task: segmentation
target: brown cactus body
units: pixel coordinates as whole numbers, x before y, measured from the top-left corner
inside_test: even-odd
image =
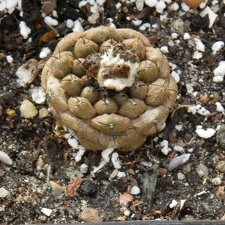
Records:
[[[173,78],[170,74],[169,64],[167,60],[160,51],[152,47],[147,38],[139,32],[129,29],[115,29],[107,27],[98,27],[84,32],[74,33],[70,34],[60,41],[53,55],[47,62],[42,73],[42,84],[45,92],[50,94],[49,103],[50,108],[54,116],[58,122],[74,131],[79,142],[88,150],[102,150],[108,147],[112,147],[124,151],[131,151],[136,149],[141,146],[149,135],[153,135],[163,129],[170,110],[174,105],[177,97],[177,86]]]

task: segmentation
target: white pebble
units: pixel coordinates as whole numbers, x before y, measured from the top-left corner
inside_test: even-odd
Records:
[[[204,177],[208,176],[209,170],[208,172],[208,168],[203,164],[201,163],[197,166],[196,171],[199,177]]]
[[[178,38],[178,33],[173,32],[171,35],[171,38],[174,39]]]
[[[221,50],[224,46],[224,42],[222,41],[218,41],[213,44],[211,50],[212,48],[213,54],[215,54]]]
[[[119,159],[119,154],[116,152],[115,151],[112,155],[111,160],[113,164],[115,169],[120,169],[121,167],[121,165]]]
[[[172,71],[171,74],[177,84],[178,83],[180,82],[180,78],[179,74],[175,71]]]
[[[208,193],[209,192],[203,191],[200,192],[194,195],[194,197],[201,196]]]
[[[138,11],[142,11],[142,10],[144,6],[144,2],[146,1],[142,0],[138,0],[137,2],[136,0],[136,7]],[[120,7],[121,7],[121,6],[120,5]]]
[[[18,77],[17,81],[21,87],[22,86],[25,87],[25,86],[33,81],[35,77],[31,70],[29,68],[25,68],[27,67],[23,65],[19,67],[16,72],[16,76]]]
[[[2,151],[0,151],[0,161],[6,164],[11,165],[13,164],[11,163],[13,163],[11,159],[8,155],[8,154]]]
[[[43,59],[47,57],[51,52],[51,51],[48,47],[44,47],[43,49],[42,47],[40,54],[39,53],[39,58]]]
[[[86,164],[81,164],[80,167],[80,172],[84,174],[87,173],[88,169],[88,165]]]
[[[169,162],[168,167],[167,166],[168,171],[170,171],[176,168],[180,165],[184,164],[185,162],[189,160],[190,156],[190,153],[186,153],[188,154],[183,154],[174,158]]]
[[[164,1],[160,1],[156,4],[155,8],[156,6],[156,11],[161,14],[164,10],[166,7],[166,5]]]
[[[52,16],[56,18],[58,18],[58,15],[56,10],[53,10],[52,12]]]
[[[196,50],[203,52],[205,51],[205,46],[199,38],[194,38]]]
[[[130,194],[134,195],[138,195],[140,192],[140,188],[137,186],[133,186],[130,191]]]
[[[52,212],[52,209],[46,208],[41,208],[41,212],[47,216],[50,216]]]
[[[132,23],[136,26],[137,26],[141,25],[142,21],[143,20],[135,19],[131,21],[133,22]]]
[[[48,110],[45,108],[41,108],[39,111],[39,116],[40,118],[44,118],[48,116],[49,114]]]
[[[194,84],[188,83],[186,85],[187,92],[190,94],[193,93],[194,89],[192,85]]]
[[[7,191],[3,186],[1,189],[0,187],[0,198],[4,198],[7,197],[8,193],[9,195],[9,191]]]
[[[184,148],[182,146],[176,145],[175,145],[173,149],[178,152],[184,152]]]
[[[147,29],[150,29],[151,27],[152,26],[148,23],[146,23],[142,24],[139,28],[139,30],[144,31]]]
[[[74,21],[70,19],[67,19],[66,23],[67,27],[67,28],[72,29],[74,26]]]
[[[114,151],[114,148],[105,148],[107,149],[103,150],[101,154],[104,161],[109,162],[109,161],[110,157],[109,159],[110,154]]]
[[[185,40],[189,40],[190,38],[190,34],[188,33],[184,33],[183,38]]]
[[[225,61],[220,61],[218,67],[213,70],[214,75],[213,80],[215,82],[219,82],[217,83],[222,82],[223,82],[223,81],[225,74]]]
[[[170,208],[174,208],[178,203],[177,201],[173,199],[169,206]]]
[[[124,216],[130,216],[130,211],[126,208],[123,213],[124,213]]]
[[[122,5],[120,2],[115,5],[116,9],[119,9]]]
[[[209,111],[203,107],[202,106],[199,110],[198,108],[198,112],[197,110],[198,114],[199,114],[203,116],[206,116],[210,114],[210,111]]]
[[[201,105],[197,104],[196,106],[192,106],[188,107],[188,112],[192,113],[194,116],[201,107]]]
[[[96,23],[98,18],[99,18],[99,12],[97,12],[88,17],[88,22],[92,24],[95,24]]]
[[[74,149],[78,149],[79,145],[79,144],[76,138],[70,138],[67,140],[69,145]]]
[[[212,179],[212,183],[215,185],[220,185],[222,182],[221,178],[217,177]]]
[[[216,102],[215,105],[216,103],[216,108],[217,112],[224,112],[224,108],[220,102]]]
[[[3,1],[1,2],[0,3],[0,12],[4,11],[6,8],[6,3],[7,2]]]
[[[186,3],[182,2],[181,4],[181,8],[186,12],[189,11],[190,8]]]
[[[40,104],[44,103],[46,99],[46,95],[42,87],[35,87],[30,90],[32,99],[35,103]]]
[[[78,147],[79,151],[77,153],[75,157],[75,161],[78,162],[82,159],[82,157],[86,150],[85,149],[85,148],[80,145]]]
[[[178,180],[182,180],[186,177],[185,176],[184,174],[179,172],[177,175]]]
[[[20,111],[21,117],[27,118],[31,118],[35,117],[38,113],[38,112],[36,108],[33,103],[32,103],[28,100],[24,100],[21,105],[20,107]]]
[[[5,0],[6,4],[6,7],[9,11],[11,9],[15,9],[18,3],[18,0]]]
[[[126,177],[126,173],[124,172],[118,171],[117,176],[119,178],[121,178]]]
[[[152,167],[152,163],[148,161],[143,161],[140,163],[146,167]]]
[[[166,140],[164,140],[160,143],[161,151],[164,155],[167,155],[171,150],[168,146],[169,142]]]
[[[74,32],[78,32],[76,31],[80,32],[83,32],[84,30],[79,20],[76,20],[74,23],[73,33]]]
[[[57,26],[58,25],[58,21],[57,20],[52,18],[53,17],[47,16],[44,18],[44,22],[49,26]]]
[[[13,57],[9,55],[7,55],[6,58],[8,63],[12,63],[13,61]]]
[[[145,4],[149,6],[150,7],[155,7],[158,2],[158,0],[145,0]]]
[[[197,126],[196,131],[195,131],[199,137],[206,139],[211,138],[216,132],[216,130],[212,128],[207,128],[205,131],[201,126]]]
[[[87,4],[87,1],[83,0],[81,2],[80,0],[78,7],[81,8]]]
[[[103,160],[104,161],[101,161],[99,165],[96,167],[94,165],[93,170],[92,172],[95,173],[105,166],[107,163],[107,162]]]
[[[179,124],[180,125],[175,125],[175,129],[178,131],[181,131],[183,127],[183,125]]]
[[[160,49],[164,54],[169,52],[168,47],[169,46],[162,46]]]
[[[111,180],[112,179],[116,177],[118,172],[117,168],[116,170],[115,168],[111,174],[110,175]]]
[[[218,15],[213,12],[210,7],[207,6],[200,14],[201,17],[205,17],[207,14],[209,18],[209,27],[210,29],[213,25]]]
[[[206,2],[208,1],[204,1],[200,3],[199,7],[200,9],[204,9],[206,6]]]
[[[28,27],[24,21],[21,21],[19,25],[20,29],[20,34],[24,37],[22,38],[27,39],[29,34],[31,33],[31,29]]]
[[[193,55],[192,56],[193,59],[197,59],[197,60],[202,58],[202,56],[203,56],[201,52],[197,51],[194,51]]]
[[[176,3],[173,3],[170,7],[171,10],[176,11],[179,9],[179,5],[175,2]]]
[[[95,173],[99,170],[104,167],[104,165],[108,163],[110,159],[110,155],[114,150],[114,148],[107,148],[101,152],[102,157],[102,161],[100,162],[99,166],[95,167],[93,167],[93,173]]]

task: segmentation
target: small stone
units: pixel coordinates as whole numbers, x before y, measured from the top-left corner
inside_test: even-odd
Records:
[[[130,191],[131,194],[134,195],[138,195],[140,192],[140,188],[137,186],[133,186]]]
[[[52,12],[56,7],[56,3],[52,1],[53,2],[50,1],[46,1],[48,2],[44,2],[42,6],[42,11],[47,15],[51,14]]]
[[[35,117],[38,113],[38,112],[33,103],[28,100],[24,100],[21,105],[20,108],[21,117],[27,118],[31,118]]]
[[[200,14],[201,17],[203,18],[207,15],[209,19],[209,27],[210,29],[213,25],[215,21],[218,16],[208,5]]]
[[[44,118],[48,116],[49,113],[47,109],[45,108],[41,108],[39,111],[39,116],[40,118]]]
[[[186,177],[185,176],[183,173],[179,173],[178,172],[177,177],[179,180],[182,180]]]
[[[50,216],[52,212],[52,209],[46,208],[41,208],[41,212],[47,216]]]
[[[83,182],[84,180],[84,179],[80,177],[76,177],[76,178],[71,179],[67,187],[67,193],[69,197],[73,198],[75,195],[77,191],[77,190]]]
[[[217,165],[216,166],[216,170],[218,170],[220,172],[224,173],[225,171],[225,161],[219,161]]]
[[[88,169],[88,165],[86,164],[81,164],[80,168],[80,172],[84,174],[87,173]]]
[[[22,86],[25,87],[25,86],[33,81],[37,75],[37,60],[33,59],[30,59],[30,60],[18,68],[16,72],[16,76],[18,77],[17,81],[21,87]]]
[[[221,218],[221,220],[225,220],[225,213]]]
[[[87,207],[85,208],[84,208],[82,212],[79,214],[79,218],[81,221],[89,223],[90,222],[95,223],[99,223],[103,221],[103,220],[99,215],[99,213],[97,209]]]
[[[54,196],[58,196],[65,191],[65,187],[60,186],[59,184],[53,181],[50,181],[50,182],[52,189],[52,193]]]
[[[124,216],[130,216],[130,211],[126,208],[123,213],[124,213]]]
[[[0,187],[0,198],[5,198],[9,193],[6,189],[2,187],[1,189]]]
[[[224,150],[225,150],[225,125],[221,125],[221,126],[217,133],[216,138],[216,139],[218,146]]]
[[[208,168],[204,165],[201,163],[197,166],[196,171],[197,173],[200,178],[203,177],[207,177],[208,175]]]
[[[192,8],[198,8],[201,2],[205,1],[203,0],[183,0],[183,2],[184,2]]]
[[[158,165],[156,164],[150,168],[141,176],[140,183],[140,187],[142,191],[142,195],[141,197],[143,201],[147,202],[147,206],[148,210],[150,210],[152,206],[153,202],[153,198],[155,190],[158,177]]]
[[[46,101],[46,96],[45,92],[44,92],[42,87],[35,87],[31,89],[31,95],[32,99],[35,103],[40,104],[44,103],[45,99]]]
[[[212,183],[215,185],[220,185],[222,182],[220,178],[218,177],[212,179]]]
[[[202,126],[197,126],[196,131],[195,131],[198,135],[200,137],[206,139],[211,138],[216,132],[216,130],[212,128],[207,128],[206,130],[201,127]]]
[[[11,163],[13,163],[11,159],[8,155],[8,154],[0,150],[0,161],[6,164],[11,165],[13,164]]]
[[[219,186],[217,191],[216,192],[217,197],[222,198],[220,199],[224,199],[225,197],[224,187],[223,186]]]
[[[159,174],[162,175],[168,174],[167,173],[167,169],[165,168],[159,168]]]
[[[120,195],[119,198],[119,202],[121,206],[126,206],[128,203],[133,201],[133,196],[131,194],[127,193],[124,193]]]
[[[173,199],[169,206],[170,208],[174,208],[178,203],[177,201]]]

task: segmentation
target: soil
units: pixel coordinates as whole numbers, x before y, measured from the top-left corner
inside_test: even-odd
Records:
[[[58,15],[57,36],[50,36],[51,29],[46,25],[41,14],[41,1],[22,1],[23,16],[17,8],[13,13],[1,12],[0,35],[0,150],[6,152],[14,162],[11,166],[0,162],[0,187],[8,191],[7,196],[0,196],[0,224],[48,223],[74,223],[85,221],[79,216],[85,207],[96,209],[104,222],[109,221],[153,220],[157,219],[166,220],[225,220],[225,194],[223,190],[225,183],[224,175],[225,169],[225,148],[217,143],[216,134],[207,139],[199,137],[195,131],[197,126],[201,125],[204,129],[212,128],[219,131],[224,122],[224,112],[217,111],[215,102],[220,102],[225,107],[224,81],[219,83],[213,82],[213,70],[218,67],[218,63],[224,59],[225,51],[224,47],[214,55],[210,47],[217,41],[225,41],[225,4],[220,1],[208,1],[208,7],[214,7],[218,4],[217,19],[209,29],[209,18],[199,16],[202,9],[198,8],[185,12],[181,8],[181,1],[175,1],[180,7],[176,12],[169,7],[173,3],[168,3],[164,11],[165,20],[160,20],[161,14],[156,12],[154,7],[149,8],[146,4],[141,11],[137,11],[134,1],[122,1],[119,10],[115,6],[115,1],[106,0],[96,22],[92,25],[87,19],[90,14],[90,5],[80,8],[77,1],[56,1],[56,10]],[[112,163],[105,165],[103,169],[96,173],[92,174],[93,166],[98,166],[101,160],[100,152],[86,151],[79,162],[75,161],[74,156],[77,151],[68,144],[67,140],[59,136],[55,131],[55,121],[51,114],[44,118],[37,115],[31,119],[23,119],[20,114],[20,105],[25,98],[31,100],[30,89],[34,86],[41,86],[40,73],[33,82],[22,88],[17,81],[16,70],[23,64],[32,58],[40,60],[39,55],[41,48],[48,47],[53,50],[60,39],[72,30],[66,27],[65,20],[70,19],[74,21],[80,18],[84,30],[101,25],[110,25],[110,17],[117,28],[131,28],[139,30],[131,21],[135,18],[139,18],[144,23],[156,24],[157,26],[149,31],[142,31],[151,41],[154,47],[168,46],[169,51],[165,54],[171,64],[176,65],[174,70],[179,74],[180,79],[178,83],[179,93],[177,104],[167,122],[167,126],[162,133],[148,139],[142,147],[134,152],[118,154],[122,167],[119,171],[121,176],[115,175],[116,171]],[[185,153],[191,153],[188,161],[171,171],[167,171],[167,166],[173,155],[182,155],[183,152],[176,152],[176,146],[181,146]],[[69,195],[67,191],[54,195],[54,188],[50,185],[49,180],[55,182],[67,190],[71,180],[82,177],[83,181],[74,185],[74,195]],[[124,205],[120,205],[119,196],[130,191],[133,186],[139,187],[141,192],[133,195],[133,200]],[[205,47],[201,58],[197,59],[192,58],[196,48],[193,43],[194,37],[199,37]],[[25,21],[32,31],[29,37],[29,41],[21,36],[19,28],[19,21]],[[194,106],[199,104],[210,112],[207,116],[188,112],[188,106]],[[172,150],[169,155],[164,155],[161,151],[160,143],[167,139]],[[42,104],[35,104],[36,109],[48,108],[47,101]],[[84,174],[79,171],[82,164],[88,165],[88,171]],[[201,165],[205,165],[202,177],[196,170]],[[171,46],[171,33],[177,33],[177,37]],[[52,209],[50,215],[43,214],[43,208]],[[183,37],[184,33],[188,33],[192,37],[187,41]],[[9,63],[5,57],[9,55],[13,56],[13,62]],[[187,92],[187,83],[194,87],[192,92]],[[170,205],[174,199],[179,203],[174,208]],[[154,190],[147,190],[151,183],[145,182],[152,182]],[[214,182],[212,178],[219,178],[219,183]],[[175,29],[175,22],[182,24]]]

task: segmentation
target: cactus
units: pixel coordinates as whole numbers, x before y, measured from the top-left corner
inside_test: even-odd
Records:
[[[46,93],[50,94],[48,102],[53,115],[60,124],[69,128],[74,131],[80,144],[88,150],[102,150],[108,147],[112,147],[122,151],[130,151],[135,150],[141,146],[145,141],[147,137],[155,134],[164,128],[166,120],[171,109],[175,103],[177,95],[177,86],[173,78],[170,74],[169,64],[167,60],[160,51],[152,47],[147,38],[139,32],[129,29],[115,29],[103,26],[82,32],[75,32],[68,35],[59,42],[52,56],[46,63],[42,73],[42,85]]]

